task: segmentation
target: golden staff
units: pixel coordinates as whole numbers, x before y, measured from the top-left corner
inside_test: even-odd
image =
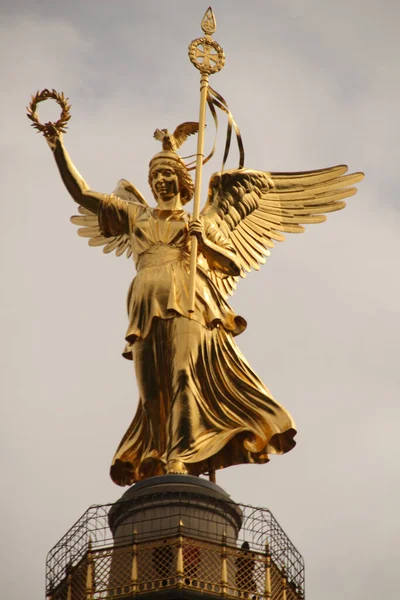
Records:
[[[193,213],[192,220],[198,220],[200,215],[200,202],[202,171],[204,156],[204,144],[205,118],[209,83],[208,79],[210,75],[221,70],[225,63],[225,56],[223,50],[211,36],[216,30],[216,22],[214,14],[210,6],[204,16],[201,23],[201,27],[205,35],[205,37],[195,39],[189,46],[189,58],[193,65],[201,72],[200,87],[199,130],[197,144],[194,201]],[[197,236],[192,234],[190,265],[189,302],[189,313],[194,313],[195,297],[195,282],[197,263],[198,241]]]

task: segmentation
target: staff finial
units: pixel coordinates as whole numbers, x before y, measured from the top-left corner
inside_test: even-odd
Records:
[[[189,56],[191,63],[203,74],[210,75],[216,73],[222,69],[225,63],[225,55],[222,48],[211,36],[216,30],[216,19],[210,6],[206,12],[201,22],[201,27],[206,36],[204,37],[195,39],[189,46]]]
[[[215,16],[211,7],[211,5],[207,10],[203,18],[201,23],[201,27],[203,31],[206,35],[212,35],[216,30],[216,21]]]

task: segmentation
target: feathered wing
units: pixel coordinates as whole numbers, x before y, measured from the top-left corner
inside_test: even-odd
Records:
[[[343,199],[354,195],[357,190],[353,185],[363,179],[363,173],[347,174],[348,166],[340,165],[325,169],[293,173],[271,173],[246,169],[238,169],[214,174],[210,179],[208,199],[202,211],[202,217],[207,229],[213,228],[230,242],[237,254],[241,269],[241,278],[253,269],[257,270],[264,264],[275,241],[285,241],[284,233],[303,233],[305,224],[320,223],[326,220],[325,213],[340,210],[346,206]],[[239,277],[220,278],[214,271],[211,275],[218,288],[225,297],[233,293]]]
[[[164,138],[166,134],[165,131],[163,131],[157,128],[154,132],[153,137],[158,141],[163,141]]]
[[[72,216],[70,220],[74,224],[80,226],[78,230],[78,235],[82,237],[89,238],[88,244],[91,246],[103,246],[103,253],[109,253],[115,251],[115,255],[120,256],[125,253],[128,259],[132,254],[129,236],[127,234],[123,234],[116,236],[107,237],[102,234],[99,223],[98,216],[80,205],[78,211],[80,215]],[[142,194],[138,191],[134,185],[125,179],[121,179],[111,194],[127,202],[138,203],[147,207],[148,205]]]
[[[199,128],[199,122],[186,122],[177,126],[175,130],[173,135],[175,140],[177,150],[184,143],[189,136],[198,132]]]

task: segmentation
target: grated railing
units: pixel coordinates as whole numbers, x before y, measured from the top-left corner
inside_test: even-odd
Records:
[[[127,598],[173,588],[186,589],[231,598],[247,600],[298,600],[304,597],[304,565],[302,557],[280,527],[269,510],[234,504],[242,510],[242,525],[237,540],[207,536],[197,536],[191,527],[189,535],[182,524],[173,531],[168,518],[160,520],[156,539],[147,540],[145,536],[136,534],[128,543],[114,546],[111,532],[108,525],[108,512],[113,505],[91,506],[49,553],[47,561],[47,597],[52,600],[94,600]],[[194,505],[196,501],[185,497],[185,503]]]

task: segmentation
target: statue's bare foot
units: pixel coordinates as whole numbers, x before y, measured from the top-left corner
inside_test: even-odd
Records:
[[[166,471],[167,469],[167,474],[183,474],[187,475],[188,473],[184,463],[182,461],[176,460],[170,460],[169,462],[168,460]]]

